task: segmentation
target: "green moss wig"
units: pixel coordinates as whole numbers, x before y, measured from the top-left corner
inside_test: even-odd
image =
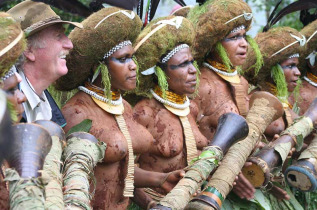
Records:
[[[5,53],[0,57],[0,77],[3,77],[14,63],[15,63],[17,59],[25,49],[26,43],[23,32],[22,31],[20,27],[20,24],[15,21],[9,14],[2,12],[0,12],[0,52],[1,52]],[[4,49],[10,45],[8,44],[12,44],[13,45],[5,50]]]
[[[191,46],[194,38],[194,30],[192,25],[190,21],[182,17],[169,16],[167,17],[159,18],[153,21],[143,29],[136,41],[136,46],[147,36],[152,32],[152,35],[144,41],[136,51],[136,55],[140,68],[139,75],[138,73],[139,80],[139,84],[135,92],[136,94],[148,97],[152,97],[149,90],[155,86],[155,85],[159,85],[161,87],[164,97],[165,92],[168,88],[167,78],[163,68],[161,68],[160,62],[163,56],[164,56],[176,47],[181,44],[186,44]],[[174,23],[177,25],[170,25],[168,24],[156,32],[154,34],[153,32],[156,28],[162,25],[157,23],[160,21],[172,20],[171,19],[180,21]],[[155,66],[155,74],[147,75],[143,75],[142,72]]]
[[[278,27],[268,30],[270,31],[260,33],[255,37],[255,41],[259,46],[260,53],[256,48],[252,48],[248,50],[247,58],[245,63],[242,67],[244,71],[244,75],[250,84],[256,85],[265,86],[265,82],[271,77],[271,69],[280,63],[288,59],[292,55],[296,53],[301,53],[303,48],[301,43],[295,38],[293,37],[295,36],[301,39],[304,37],[298,31],[292,28],[288,27]],[[261,63],[257,63],[258,57],[261,53],[263,57],[263,66]],[[255,70],[261,66],[262,66],[259,70]],[[289,47],[284,48],[289,45]],[[295,43],[292,45],[289,44]],[[251,41],[248,42],[251,43]]]
[[[194,7],[188,14],[188,18],[193,22],[196,33],[194,44],[194,55],[195,59],[201,62],[208,53],[212,53],[215,49],[216,43],[224,39],[233,29],[242,25],[246,26],[246,31],[248,31],[252,21],[252,17],[248,14],[252,13],[251,9],[248,4],[241,0],[207,0],[203,5]]]
[[[88,78],[92,76],[96,69],[100,66],[101,70],[101,74],[103,74],[102,83],[107,85],[106,70],[100,63],[103,59],[104,55],[121,42],[128,40],[134,42],[141,30],[142,24],[141,20],[134,12],[120,9],[115,7],[111,7],[109,8],[104,8],[95,13],[94,13],[82,22],[84,29],[76,28],[70,33],[69,37],[73,43],[74,47],[71,51],[67,58],[68,74],[60,78],[56,83],[56,89],[61,90],[70,90],[76,88],[84,83]]]

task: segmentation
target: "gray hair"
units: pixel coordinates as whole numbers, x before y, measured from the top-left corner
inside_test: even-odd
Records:
[[[41,34],[40,32],[39,32],[27,37],[27,49],[35,48],[33,49],[41,48],[43,48],[47,45],[46,44],[45,40],[42,39]],[[19,57],[15,64],[19,70],[20,69],[23,70],[23,66],[27,59],[26,58],[23,52]]]

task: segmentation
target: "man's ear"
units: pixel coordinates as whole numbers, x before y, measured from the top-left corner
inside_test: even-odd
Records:
[[[27,60],[34,62],[35,60],[35,56],[33,50],[34,49],[29,48],[27,49],[23,52],[23,53]]]

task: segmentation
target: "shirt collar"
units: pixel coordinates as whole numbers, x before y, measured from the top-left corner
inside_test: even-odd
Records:
[[[26,81],[27,79],[23,72],[24,71],[19,71],[20,76],[21,74],[22,80],[20,84],[21,89],[26,97],[28,102],[29,103],[32,110],[39,105],[41,101],[38,95],[35,94],[34,89],[30,81]],[[44,100],[48,100],[47,99],[44,93],[41,93],[40,97],[41,96]]]

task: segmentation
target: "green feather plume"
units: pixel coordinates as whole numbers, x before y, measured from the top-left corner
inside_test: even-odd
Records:
[[[136,71],[136,76],[137,74],[136,81],[136,87],[140,86],[139,85],[139,76],[140,78],[139,71],[139,65],[135,56],[133,56],[132,59],[136,65],[137,66]]]
[[[161,68],[162,67],[156,66],[155,69],[155,73],[158,79],[158,84],[162,91],[163,97],[165,100],[166,96],[166,91],[168,90],[168,86],[167,77],[165,73]]]
[[[10,113],[11,119],[13,123],[19,122],[18,121],[18,116],[17,118],[18,113],[15,108],[13,104],[8,100],[7,101],[7,106]]]
[[[97,69],[98,72],[99,68],[102,76],[102,83],[104,86],[104,93],[106,98],[110,100],[112,99],[111,94],[111,87],[110,76],[109,71],[107,67],[104,63],[100,63],[100,64]]]
[[[246,39],[250,46],[253,50],[255,54],[256,58],[256,63],[249,68],[250,70],[250,68],[254,68],[255,70],[254,69],[255,73],[255,77],[257,75],[259,71],[262,67],[264,63],[262,54],[260,50],[258,45],[254,39],[248,35],[247,34]]]
[[[284,73],[282,67],[278,64],[274,66],[273,66],[271,70],[271,74],[274,82],[275,82],[277,90],[277,97],[282,101],[288,100],[289,93],[288,92],[287,84]]]
[[[232,72],[231,67],[232,65],[230,60],[225,49],[221,43],[219,42],[217,42],[216,47],[216,51],[221,59],[223,63],[226,67],[228,71],[228,72]]]

